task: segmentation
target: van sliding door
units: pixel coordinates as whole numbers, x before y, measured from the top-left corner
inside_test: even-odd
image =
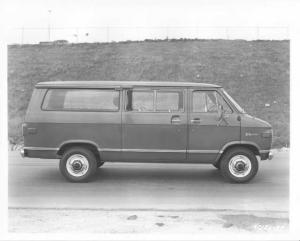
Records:
[[[159,161],[176,161],[180,162],[186,160],[187,134],[186,95],[185,90],[179,89],[162,88],[156,89],[142,88],[124,89],[124,108],[122,114],[122,159],[126,161],[139,161],[143,160],[152,162]]]

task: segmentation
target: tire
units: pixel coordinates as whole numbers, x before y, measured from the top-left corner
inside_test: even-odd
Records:
[[[89,150],[85,148],[79,147],[74,147],[69,149],[62,155],[59,166],[61,174],[69,181],[72,182],[86,182],[90,180],[90,179],[95,173],[97,169],[97,161],[95,156],[92,151]]]
[[[211,164],[217,169],[220,169],[220,163],[219,162],[215,164]]]
[[[98,160],[97,161],[97,168],[99,168],[104,165],[105,162]]]
[[[240,183],[245,183],[249,181],[254,178],[258,171],[258,162],[256,157],[254,153],[250,150],[246,148],[242,147],[236,147],[238,148],[233,148],[227,151],[222,158],[220,164],[220,168],[222,176],[227,180],[231,182]]]

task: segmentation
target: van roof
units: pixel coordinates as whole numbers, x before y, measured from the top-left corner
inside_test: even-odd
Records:
[[[189,82],[176,82],[148,81],[52,81],[50,82],[40,82],[35,85],[36,88],[109,88],[114,87],[112,88],[119,87],[141,87],[145,86],[164,87],[209,87],[220,88],[220,86],[212,84],[203,83]]]

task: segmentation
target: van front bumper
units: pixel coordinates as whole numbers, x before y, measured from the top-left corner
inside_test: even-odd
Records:
[[[269,154],[268,159],[271,160],[272,160],[274,156],[273,153],[274,152],[269,152]]]
[[[261,160],[272,160],[274,156],[272,151],[261,151],[260,154]]]

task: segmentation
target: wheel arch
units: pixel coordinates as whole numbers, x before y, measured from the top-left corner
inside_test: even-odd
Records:
[[[214,164],[218,164],[224,155],[227,151],[233,148],[242,147],[246,148],[250,150],[256,155],[260,155],[260,150],[259,146],[255,143],[251,142],[232,142],[228,143],[222,148],[215,161]]]
[[[93,153],[99,161],[100,159],[99,147],[95,142],[84,140],[72,140],[64,142],[59,146],[57,153],[58,156],[62,156],[65,151],[70,148],[75,147],[81,147],[86,148],[93,152]]]

